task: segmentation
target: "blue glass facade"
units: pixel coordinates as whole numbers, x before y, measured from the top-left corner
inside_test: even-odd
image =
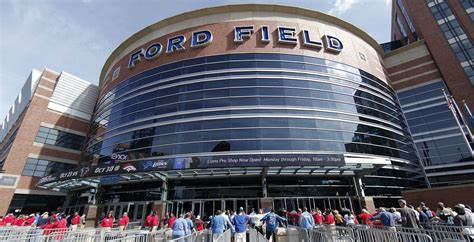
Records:
[[[470,171],[474,161],[472,157],[472,149],[461,131],[453,113],[448,107],[446,99],[443,93],[443,88],[447,93],[447,88],[444,81],[440,80],[435,82],[400,92],[398,94],[402,106],[405,112],[406,118],[419,153],[422,162],[430,182],[432,186],[452,185],[458,183],[472,182]],[[467,132],[467,127],[462,124],[462,120],[459,119],[462,128]]]
[[[397,158],[404,162],[394,163],[398,170],[379,170],[377,174],[392,177],[417,177],[404,184],[408,186],[419,186],[418,158],[395,93],[389,85],[366,72],[341,63],[306,56],[279,54],[232,54],[203,57],[176,62],[146,71],[120,83],[99,100],[95,114],[95,126],[88,141],[87,152],[100,156],[99,163],[110,162],[112,154],[126,154],[128,161],[151,157],[178,156],[197,156],[211,153],[215,155],[222,154],[262,152],[269,151],[292,152],[358,153]],[[396,190],[403,188],[397,185]]]

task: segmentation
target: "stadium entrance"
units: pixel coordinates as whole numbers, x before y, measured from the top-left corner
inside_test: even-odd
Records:
[[[218,210],[225,210],[238,211],[238,207],[243,207],[248,213],[253,208],[257,209],[268,206],[262,206],[262,202],[260,198],[250,199],[230,198],[232,199],[213,199],[189,200],[169,201],[167,204],[167,213],[182,214],[191,211],[205,219],[207,218]],[[322,210],[325,209],[337,209],[346,208],[352,211],[360,211],[361,207],[359,201],[356,197],[350,197],[344,196],[342,197],[303,197],[293,198],[281,197],[269,198],[271,205],[276,211],[284,209],[288,211],[291,211],[306,207],[311,210],[318,208]]]

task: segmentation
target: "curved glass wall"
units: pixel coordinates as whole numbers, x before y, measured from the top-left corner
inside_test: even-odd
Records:
[[[129,160],[140,159],[149,157],[199,155],[199,153],[219,152],[290,151],[326,151],[332,153],[362,153],[394,157],[409,161],[407,172],[417,173],[418,158],[395,93],[389,85],[366,72],[344,64],[313,57],[281,54],[232,54],[195,58],[165,65],[146,71],[120,83],[99,100],[94,117],[95,123],[87,144],[87,153],[100,155],[100,162],[108,162],[113,154],[126,154]]]

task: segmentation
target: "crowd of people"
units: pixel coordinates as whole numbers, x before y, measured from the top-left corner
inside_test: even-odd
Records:
[[[456,204],[453,208],[447,207],[441,202],[437,203],[435,211],[431,209],[422,202],[416,207],[409,205],[402,199],[398,201],[399,208],[389,208],[381,207],[377,209],[375,213],[369,213],[365,207],[358,215],[346,208],[338,209],[328,209],[322,210],[318,208],[309,211],[306,207],[292,211],[282,210],[276,212],[270,209],[251,209],[247,214],[243,206],[236,211],[222,211],[218,210],[215,214],[204,219],[190,211],[176,216],[172,212],[163,217],[156,211],[152,211],[145,218],[142,224],[144,229],[151,231],[162,229],[169,230],[173,239],[181,238],[196,231],[201,231],[207,228],[212,231],[214,239],[220,236],[230,228],[235,242],[245,242],[247,227],[254,228],[268,239],[275,236],[280,226],[285,227],[289,225],[297,226],[306,229],[311,229],[319,225],[326,225],[349,226],[359,224],[386,227],[390,230],[396,231],[396,226],[418,229],[419,228],[430,229],[430,222],[435,222],[457,226],[472,227],[474,223],[474,214],[470,205]],[[77,212],[66,216],[64,213],[46,212],[27,215],[23,214],[15,216],[12,212],[4,217],[0,215],[0,226],[11,226],[32,227],[42,229],[42,234],[46,235],[53,231],[59,231],[68,229],[73,230],[85,227],[85,214],[81,215]],[[109,231],[117,221],[112,210],[107,215],[103,214],[98,221],[99,227]],[[117,224],[120,230],[125,230],[131,222],[126,211],[118,220]]]
[[[46,212],[42,214],[38,213],[33,213],[29,215],[25,214],[21,214],[16,216],[12,213],[7,214],[5,217],[0,214],[0,227],[7,226],[24,227],[37,228],[42,230],[41,234],[45,235],[49,235],[54,231],[59,233],[66,232],[69,227],[71,230],[75,230],[79,228],[83,228],[85,225],[85,215],[80,216],[77,212],[69,215],[65,215],[64,213],[59,213],[53,212],[50,214]]]
[[[199,231],[204,229],[204,227],[211,229],[214,237],[218,237],[224,233],[227,229],[231,229],[235,242],[245,242],[245,234],[247,226],[254,228],[261,233],[265,235],[267,239],[276,235],[279,227],[285,227],[289,225],[297,226],[306,229],[311,229],[320,225],[350,226],[360,224],[371,226],[387,227],[389,230],[396,231],[396,226],[417,229],[430,229],[430,224],[434,223],[467,227],[472,229],[474,222],[474,214],[471,207],[467,205],[458,204],[451,208],[447,207],[441,202],[437,203],[435,210],[432,210],[423,203],[416,207],[407,204],[405,200],[398,200],[399,208],[392,207],[388,208],[382,207],[378,208],[375,213],[369,213],[366,208],[362,209],[361,213],[357,214],[345,208],[339,210],[333,209],[328,209],[322,210],[317,208],[310,212],[306,207],[291,211],[281,210],[277,212],[267,209],[259,209],[258,212],[253,209],[247,214],[242,207],[237,212],[217,210],[215,216],[210,216],[208,220],[202,221],[198,215],[195,219],[192,211],[182,215],[177,219],[171,213],[169,220],[165,219],[165,223],[168,221],[167,227],[173,231],[173,238],[179,238],[189,234],[196,230]]]

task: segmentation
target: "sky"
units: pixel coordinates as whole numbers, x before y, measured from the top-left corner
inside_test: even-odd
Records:
[[[42,70],[47,67],[58,72],[65,71],[93,83],[97,84],[102,67],[107,58],[116,47],[131,35],[145,27],[168,17],[185,12],[207,7],[243,3],[264,3],[289,5],[311,9],[327,13],[349,22],[365,31],[380,43],[388,42],[390,38],[390,24],[391,0],[269,0],[265,1],[255,0],[0,0],[0,120],[3,120],[31,71],[32,68]]]

